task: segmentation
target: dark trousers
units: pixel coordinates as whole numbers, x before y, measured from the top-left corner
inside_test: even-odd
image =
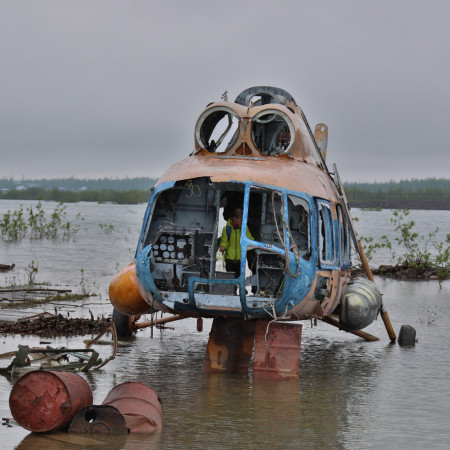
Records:
[[[234,272],[235,274],[235,278],[238,278],[240,275],[240,260],[235,261],[227,259],[225,259],[225,267],[227,272]]]

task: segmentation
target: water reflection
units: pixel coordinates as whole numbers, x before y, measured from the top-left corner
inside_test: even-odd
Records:
[[[126,381],[140,381],[154,388],[163,399],[164,425],[162,435],[111,437],[104,436],[84,436],[92,443],[81,445],[66,433],[55,433],[50,437],[30,434],[21,428],[0,427],[0,439],[5,448],[95,448],[252,448],[384,448],[447,448],[450,441],[450,422],[448,418],[448,399],[450,395],[450,354],[447,347],[450,337],[450,283],[422,282],[416,283],[377,279],[396,333],[404,323],[417,328],[418,344],[411,349],[390,345],[382,321],[377,319],[366,331],[381,338],[379,342],[367,342],[322,323],[312,329],[307,321],[303,327],[300,378],[296,380],[277,380],[253,379],[252,374],[204,374],[202,364],[211,322],[205,319],[204,332],[197,333],[195,320],[176,322],[163,332],[154,329],[154,339],[150,339],[150,330],[140,331],[133,343],[121,343],[117,357],[101,370],[82,374],[93,390],[95,404],[101,404],[112,387]],[[0,243],[4,261],[26,267],[34,251],[39,261],[39,273],[43,280],[53,279],[59,283],[72,282],[81,268],[106,288],[119,262],[121,268],[129,262],[129,248],[135,246],[144,209],[137,214],[128,214],[128,207],[115,205],[88,205],[86,233],[73,243],[25,242],[12,246]],[[389,223],[390,213],[364,211],[360,216],[359,228],[361,235],[370,235],[364,229],[387,233],[382,224]],[[110,314],[111,308],[106,299],[99,307],[91,297],[83,304],[71,304],[74,316],[81,311]],[[18,344],[34,346],[39,345],[38,337],[8,337],[1,338],[2,352],[17,350]],[[11,417],[7,401],[12,385],[8,379],[0,376],[0,417]],[[52,346],[80,347],[83,338],[61,338],[52,340]],[[98,223],[117,223],[118,233],[110,235],[98,234]],[[435,215],[434,222],[447,221],[449,212],[426,212]]]
[[[120,435],[114,436],[69,434],[61,432],[57,432],[42,435],[31,433],[24,438],[16,448],[19,450],[34,450],[38,448],[45,448],[49,450],[56,450],[76,448],[101,449],[126,449],[135,450],[147,449],[151,450],[159,448],[160,434],[156,433],[151,435]]]

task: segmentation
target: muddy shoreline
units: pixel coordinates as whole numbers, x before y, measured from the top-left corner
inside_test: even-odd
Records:
[[[407,264],[398,264],[396,265],[381,265],[376,269],[372,269],[372,274],[387,278],[392,278],[397,280],[416,281],[438,280],[442,281],[450,279],[450,274],[443,272],[441,268],[425,267],[426,268],[413,267]]]
[[[37,317],[19,320],[15,322],[0,323],[0,334],[5,335],[12,334],[31,335],[29,334],[37,335],[41,337],[52,338],[59,336],[65,336],[69,337],[98,334],[111,325],[111,317],[88,318],[72,318],[64,317],[60,314],[56,315],[41,315]]]

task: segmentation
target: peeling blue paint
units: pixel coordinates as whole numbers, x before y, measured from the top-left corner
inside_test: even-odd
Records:
[[[248,181],[240,184],[245,186],[243,209],[243,219],[242,228],[246,229],[249,211],[250,191],[255,188],[269,189],[278,192],[283,197],[285,222],[289,216],[288,205],[288,195],[296,196],[306,201],[309,207],[310,239],[310,257],[308,261],[298,256],[298,266],[295,254],[290,249],[290,237],[286,232],[286,242],[283,248],[249,239],[244,232],[241,236],[241,276],[236,279],[220,279],[191,276],[188,280],[187,294],[180,292],[180,299],[187,297],[188,301],[183,304],[183,309],[198,312],[195,300],[195,284],[238,285],[242,310],[241,315],[246,318],[258,318],[267,317],[267,313],[263,306],[249,308],[246,302],[247,298],[245,294],[245,275],[246,257],[249,247],[274,253],[286,259],[290,273],[286,272],[280,296],[273,299],[273,305],[276,315],[281,315],[286,311],[301,302],[310,290],[317,271],[321,269],[334,270],[339,269],[340,249],[339,221],[332,218],[331,209],[331,203],[322,199],[315,199],[310,195],[274,186],[259,184]],[[166,304],[153,279],[150,266],[150,260],[152,252],[152,246],[148,245],[143,248],[146,236],[149,228],[157,198],[161,192],[173,187],[176,182],[167,182],[159,185],[153,192],[147,207],[136,253],[136,272],[142,286],[156,302]],[[326,228],[326,241],[334,245],[326,247],[328,261],[321,261],[320,254],[319,205],[328,205],[331,223],[331,227]],[[212,313],[213,309],[207,312]]]

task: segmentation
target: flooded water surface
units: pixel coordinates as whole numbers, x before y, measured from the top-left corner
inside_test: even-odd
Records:
[[[364,330],[381,338],[378,342],[368,342],[320,322],[316,325],[303,321],[300,378],[277,381],[254,378],[251,371],[247,374],[209,374],[202,371],[202,362],[212,321],[204,320],[204,331],[196,332],[196,321],[191,319],[170,323],[164,331],[147,329],[138,332],[134,341],[121,343],[116,358],[102,369],[82,375],[93,389],[94,403],[100,405],[113,386],[126,381],[139,381],[149,385],[159,393],[164,405],[164,425],[162,433],[153,435],[130,435],[113,439],[100,435],[82,436],[59,433],[43,436],[33,434],[17,426],[0,428],[1,448],[147,448],[151,449],[182,448],[339,448],[348,449],[377,448],[448,448],[450,444],[450,351],[450,282],[410,282],[376,279],[396,333],[404,323],[415,326],[419,343],[408,348],[390,344],[381,318]],[[25,239],[18,243],[0,243],[0,264],[17,264],[13,272],[0,274],[0,286],[11,284],[11,277],[25,277],[25,269],[33,257],[39,261],[37,280],[80,290],[83,283],[96,295],[80,302],[57,307],[74,317],[91,314],[111,314],[111,307],[107,299],[107,287],[113,275],[132,260],[146,205],[130,206],[86,204],[68,205],[68,215],[74,218],[78,211],[85,219],[78,234],[70,242],[32,241]],[[362,235],[370,235],[369,229],[386,235],[390,230],[390,212],[353,211],[360,219],[358,229]],[[415,220],[425,234],[439,222],[445,227],[450,220],[450,212],[417,211]],[[1,336],[1,352],[17,350],[18,344],[40,345],[38,336]],[[13,384],[2,375],[0,381],[0,417],[11,417],[7,400]],[[82,346],[84,337],[51,339],[51,346]],[[6,211],[29,203],[1,201],[0,215]],[[99,224],[114,225],[107,233]],[[55,205],[49,202],[44,205],[50,212]],[[7,366],[10,360],[0,360],[0,366]],[[13,313],[1,309],[3,318]],[[47,306],[52,313],[55,306]],[[19,314],[27,315],[31,309]]]

